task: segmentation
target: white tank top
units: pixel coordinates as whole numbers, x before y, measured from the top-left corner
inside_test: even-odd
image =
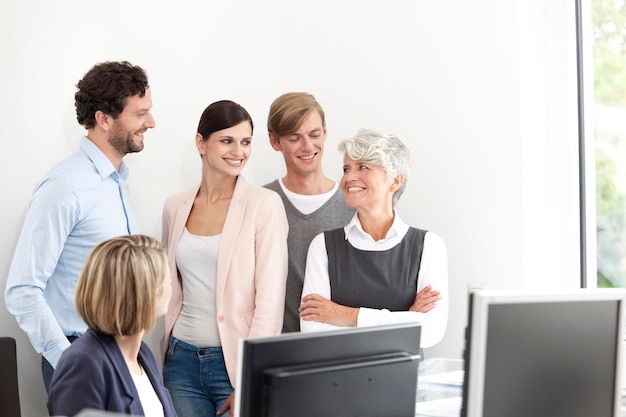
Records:
[[[220,236],[201,236],[193,235],[185,228],[177,247],[176,256],[176,264],[182,278],[183,296],[183,303],[182,310],[172,332],[173,336],[185,342],[198,347],[221,346],[221,342],[216,319],[216,288],[217,258]]]

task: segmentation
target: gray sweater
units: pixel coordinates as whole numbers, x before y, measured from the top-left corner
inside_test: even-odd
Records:
[[[314,237],[325,231],[343,227],[349,223],[356,211],[346,205],[342,192],[339,188],[326,203],[317,210],[309,214],[304,214],[295,208],[283,192],[278,180],[274,181],[263,186],[278,193],[283,201],[289,225],[288,244],[288,272],[285,301],[285,308],[283,326],[283,333],[300,331],[299,310],[305,272],[306,258],[309,246]]]

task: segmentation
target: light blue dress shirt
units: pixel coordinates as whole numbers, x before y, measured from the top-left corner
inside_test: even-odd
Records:
[[[55,165],[36,185],[10,267],[5,294],[7,308],[27,335],[36,351],[40,353],[55,367],[62,353],[69,345],[67,336],[80,336],[87,330],[87,326],[75,309],[74,297],[77,282],[86,258],[95,245],[105,240],[116,236],[139,233],[139,228],[131,208],[126,185],[128,167],[122,162],[118,172],[96,145],[84,136],[80,142],[80,151]]]

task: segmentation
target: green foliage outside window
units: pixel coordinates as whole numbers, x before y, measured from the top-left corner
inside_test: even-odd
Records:
[[[626,219],[624,187],[620,187],[618,156],[626,150],[626,131],[621,131],[596,123],[595,137],[596,141],[596,187],[597,263],[598,267],[597,278],[597,287],[626,287]],[[593,58],[594,98],[597,116],[601,111],[606,115],[612,115],[613,119],[626,118],[626,8],[623,0],[592,0]],[[607,120],[606,116],[601,120]]]

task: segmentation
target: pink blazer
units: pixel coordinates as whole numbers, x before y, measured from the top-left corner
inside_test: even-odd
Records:
[[[266,336],[279,334],[282,328],[288,256],[287,247],[288,224],[282,200],[274,191],[250,184],[239,175],[222,232],[218,250],[216,294],[216,317],[206,317],[217,322],[226,366],[232,386],[236,387],[237,352],[239,339],[250,336]],[[181,282],[175,259],[177,245],[184,229],[199,187],[198,186],[167,198],[164,206],[163,217],[162,240],[168,249],[168,260],[172,274],[172,296],[165,318],[165,333],[161,343],[163,358],[167,351],[171,331],[182,309],[183,296]]]

